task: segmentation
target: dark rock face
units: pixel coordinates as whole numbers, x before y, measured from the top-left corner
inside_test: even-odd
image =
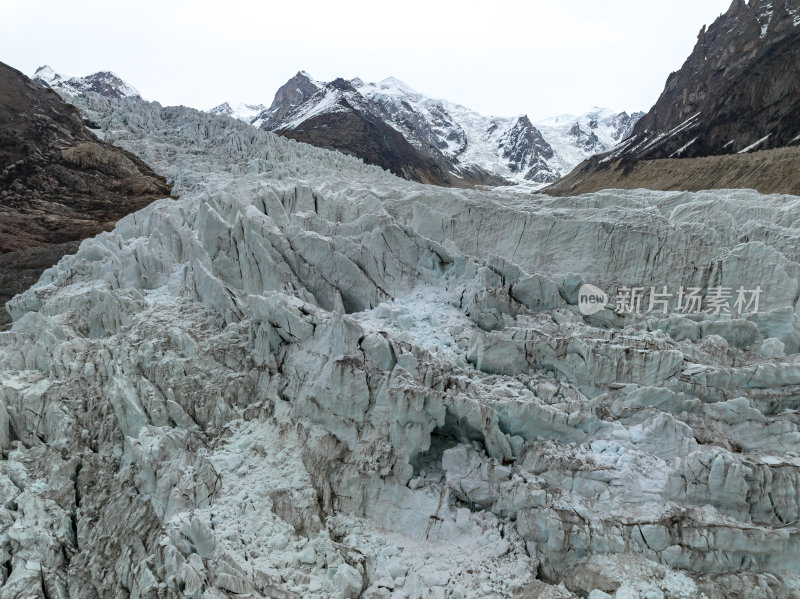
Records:
[[[736,153],[762,140],[754,149],[759,150],[787,146],[800,140],[800,0],[752,0],[748,5],[742,0],[734,0],[728,11],[709,27],[701,29],[695,48],[680,70],[670,75],[662,94],[654,106],[633,128],[634,141],[625,152],[639,159],[704,156]]]
[[[301,71],[279,88],[270,107],[255,119],[261,124],[261,129],[272,130],[282,122],[293,110],[319,91],[320,87],[307,73]]]
[[[549,143],[544,139],[540,131],[534,127],[527,116],[523,116],[518,119],[504,137],[501,143],[503,157],[507,159],[514,173],[527,171],[526,178],[533,181],[543,183],[556,180],[559,176],[546,161],[554,156],[553,150]]]
[[[800,169],[797,152],[780,153],[780,167],[763,160],[731,160],[685,164],[683,169],[673,167],[669,161],[752,153],[800,145],[800,0],[734,0],[729,9],[709,27],[701,29],[695,48],[680,70],[669,76],[662,94],[651,110],[634,125],[630,137],[613,151],[586,160],[555,185],[546,189],[546,193],[559,194],[594,191],[608,186],[625,187],[649,186],[655,189],[706,189],[725,186],[750,187],[767,193],[777,191],[800,194],[796,184],[785,181],[769,181],[769,177],[789,175]]]
[[[170,195],[170,186],[143,162],[132,154],[103,142],[87,129],[77,110],[65,102],[53,91],[35,84],[18,71],[0,62],[0,257],[0,299],[3,303],[35,281],[43,270],[58,261],[63,254],[74,250],[74,242],[112,227],[119,218],[143,207],[152,201]]]

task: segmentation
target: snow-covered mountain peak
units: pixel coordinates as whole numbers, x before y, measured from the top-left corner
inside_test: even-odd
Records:
[[[111,71],[101,71],[82,77],[68,77],[57,72],[50,65],[44,65],[36,70],[32,78],[35,83],[51,88],[60,93],[72,96],[91,91],[107,97],[117,98],[130,97],[142,97],[137,89],[128,83],[115,73]]]
[[[376,83],[372,82],[363,82],[359,77],[350,81],[358,91],[367,98],[373,101],[385,102],[401,102],[405,101],[420,102],[435,102],[437,101],[420,93],[409,85],[394,77],[390,77]]]
[[[225,102],[208,110],[209,113],[217,115],[229,116],[249,123],[267,108],[264,104],[253,104],[240,102],[236,103]]]
[[[51,66],[47,65],[43,65],[36,70],[33,79],[38,80],[45,82],[49,84],[64,79],[62,75],[56,72]]]
[[[598,121],[611,118],[621,113],[608,108],[596,106],[592,106],[582,111],[576,113],[572,112],[559,114],[536,120],[535,123],[542,126],[548,126],[563,125],[567,123],[571,124],[576,121],[584,119],[594,118]]]
[[[562,114],[537,121],[533,123],[553,147],[556,157],[560,161],[562,175],[568,172],[583,160],[594,154],[607,151],[629,136],[636,122],[644,115],[640,111],[629,115],[626,111],[618,112],[611,109],[595,106],[582,115]]]
[[[276,125],[282,122],[293,110],[319,91],[325,85],[315,80],[307,71],[299,71],[278,89],[269,108],[254,117],[249,122],[255,126],[274,130]]]
[[[328,113],[345,111],[352,108],[353,104],[360,105],[361,97],[349,81],[339,78],[326,84],[311,97],[309,101],[295,106],[293,110],[287,114],[287,118],[276,125],[274,129],[294,129],[313,117]],[[346,98],[351,101],[346,103],[341,102]]]
[[[299,71],[278,90],[270,107],[257,114],[243,110],[236,117],[262,129],[281,132],[291,131],[295,139],[319,144],[324,137],[326,146],[354,153],[368,162],[381,163],[365,149],[349,147],[354,138],[354,131],[339,130],[345,122],[337,117],[320,117],[354,111],[370,122],[380,121],[401,134],[426,163],[435,163],[443,184],[461,184],[465,182],[520,183],[524,182],[541,185],[554,181],[592,154],[610,149],[625,137],[640,114],[632,116],[596,106],[582,116],[563,115],[535,123],[525,113],[512,117],[486,116],[455,102],[427,97],[393,75],[376,83],[364,81],[357,77],[349,80],[338,78],[330,82],[317,81],[307,71]],[[234,105],[227,103],[209,112],[234,115]],[[326,127],[325,136],[309,132],[314,127]],[[348,128],[358,121],[348,120]]]
[[[395,77],[391,76],[377,83],[378,87],[388,93],[418,94],[418,92],[409,85]]]
[[[111,71],[102,71],[79,79],[85,82],[92,91],[96,91],[101,94],[106,91],[107,95],[118,94],[124,97],[132,97],[136,96],[141,97],[141,93],[115,73]],[[96,89],[99,87],[104,89]]]
[[[304,78],[312,82],[316,82],[316,81],[308,72],[304,70],[300,70],[295,76],[296,77]]]

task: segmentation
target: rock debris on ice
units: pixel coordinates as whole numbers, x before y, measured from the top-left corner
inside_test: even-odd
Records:
[[[798,309],[800,198],[735,191],[688,193],[610,191],[570,198],[532,196],[507,190],[451,190],[407,183],[349,157],[289,141],[238,122],[186,109],[88,95],[75,99],[90,119],[101,124],[107,140],[133,151],[172,179],[181,200],[160,200],[83,244],[9,304],[14,325],[0,340],[0,580],[1,597],[356,597],[375,598],[572,597],[790,597],[800,582],[798,399],[800,392]],[[621,285],[740,285],[767,289],[759,312],[740,319],[724,315],[620,316],[608,309],[584,318],[575,304],[583,281],[611,291]]]

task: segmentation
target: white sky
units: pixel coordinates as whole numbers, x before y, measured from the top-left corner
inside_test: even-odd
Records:
[[[29,75],[44,63],[67,75],[84,75],[101,70],[114,70],[149,99],[207,109],[226,100],[270,104],[277,88],[300,69],[326,81],[339,76],[377,81],[393,75],[426,95],[448,99],[487,114],[506,116],[526,113],[534,120],[567,112],[580,113],[593,106],[646,111],[657,99],[670,72],[679,68],[692,49],[702,24],[709,24],[730,5],[731,0],[587,0],[469,1],[405,0],[401,2],[346,0],[285,0],[279,1],[207,0],[0,0],[0,60]]]

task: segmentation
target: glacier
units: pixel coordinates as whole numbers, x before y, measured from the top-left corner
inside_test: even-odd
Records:
[[[164,199],[122,219],[112,231],[87,240],[7,305],[14,322],[0,341],[0,598],[274,597],[279,598],[665,598],[796,597],[800,588],[799,415],[800,388],[800,198],[741,190],[686,193],[612,190],[558,199],[513,188],[455,190],[407,182],[350,157],[300,144],[236,121],[188,109],[87,93],[72,99],[110,142],[132,151],[174,182],[178,200]],[[757,314],[617,314],[611,306],[587,317],[578,310],[578,291],[585,282],[611,291],[623,285],[764,288]]]

